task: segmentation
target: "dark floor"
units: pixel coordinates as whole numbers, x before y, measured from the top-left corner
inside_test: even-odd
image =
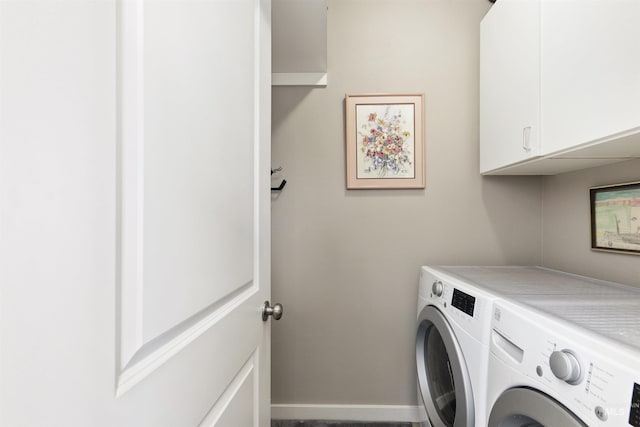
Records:
[[[409,422],[392,423],[384,422],[365,422],[343,421],[304,420],[272,420],[271,427],[412,427],[413,424]]]

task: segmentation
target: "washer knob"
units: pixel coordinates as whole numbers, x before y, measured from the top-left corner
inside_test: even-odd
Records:
[[[562,350],[560,351],[554,351],[550,356],[549,362],[551,371],[557,378],[566,382],[569,384],[576,385],[580,383],[582,379],[582,371],[580,363],[574,353],[569,350]]]
[[[443,285],[441,281],[434,281],[432,287],[432,292],[435,296],[440,297],[442,296],[443,292]]]

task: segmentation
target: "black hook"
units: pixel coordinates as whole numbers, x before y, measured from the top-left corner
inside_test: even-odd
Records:
[[[284,178],[278,187],[271,187],[271,191],[282,191],[285,186],[287,181]]]
[[[286,180],[283,179],[279,186],[277,187],[271,187],[271,191],[282,191],[286,184]],[[271,175],[272,175],[276,172],[278,172],[282,170],[283,168],[281,167],[277,167],[279,168],[272,168],[271,171]]]

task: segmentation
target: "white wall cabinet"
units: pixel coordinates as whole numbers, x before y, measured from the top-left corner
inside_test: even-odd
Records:
[[[537,157],[539,153],[539,141],[540,81],[539,77],[540,55],[540,29],[539,25],[540,5],[537,1],[523,1],[511,2],[500,0],[483,20],[481,27],[481,93],[480,104],[481,166],[483,172],[493,170],[502,166]]]
[[[272,0],[272,86],[327,86],[327,0]]]
[[[480,109],[480,169],[482,174],[553,174],[640,157],[640,25],[640,2],[635,0],[499,0],[481,22]]]

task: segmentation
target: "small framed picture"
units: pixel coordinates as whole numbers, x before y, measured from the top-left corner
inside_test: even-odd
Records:
[[[591,247],[595,250],[612,251],[640,255],[640,182],[634,182],[616,185],[591,188],[590,193],[591,221]]]
[[[347,94],[345,99],[346,113],[346,180],[348,189],[382,189],[425,188],[423,116],[424,95],[420,94],[367,94],[351,95]]]

